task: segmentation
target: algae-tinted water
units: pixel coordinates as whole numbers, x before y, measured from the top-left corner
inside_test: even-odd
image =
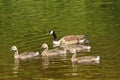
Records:
[[[118,0],[0,0],[0,79],[3,80],[52,80],[56,79],[61,80],[102,80],[100,79],[109,80],[119,80],[120,78],[120,59],[119,61],[120,51],[119,47],[120,41],[120,17],[119,19],[120,13],[119,15],[120,9],[120,1]],[[88,53],[81,53],[77,55],[77,57],[87,55],[97,55],[101,56],[101,59],[100,64],[96,65],[87,65],[89,66],[81,65],[77,65],[77,71],[78,72],[74,73],[70,60],[70,59],[72,55],[70,53],[67,57],[67,61],[65,63],[60,60],[55,60],[51,62],[50,63],[49,67],[45,69],[41,58],[33,60],[23,61],[18,62],[18,61],[14,62],[13,54],[14,56],[14,54],[10,49],[12,45],[16,45],[18,47],[19,51],[19,52],[30,51],[37,51],[42,52],[41,46],[43,42],[48,44],[51,49],[52,47],[52,36],[46,34],[48,30],[52,30],[51,29],[56,31],[59,39],[63,36],[70,34],[87,34],[89,42],[90,41],[89,45],[93,46],[92,47],[92,51]]]

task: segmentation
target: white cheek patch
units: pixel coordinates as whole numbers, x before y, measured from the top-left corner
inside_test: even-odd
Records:
[[[53,34],[53,31],[51,31],[50,34]]]

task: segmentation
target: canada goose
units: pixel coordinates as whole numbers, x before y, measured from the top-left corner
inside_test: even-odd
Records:
[[[80,43],[80,44],[84,43],[86,39],[86,35],[69,35],[62,37],[59,41],[54,31],[52,30],[51,29],[48,33],[48,34],[53,35],[53,44],[60,45],[61,41],[64,40],[65,40],[67,44],[73,44]]]
[[[44,56],[53,56],[62,55],[66,56],[66,49],[62,50],[58,49],[54,49],[48,50],[48,45],[45,43],[43,43],[42,46],[43,49],[44,47],[44,50],[41,55]]]
[[[18,50],[16,46],[12,46],[11,49],[12,50],[15,52],[14,57],[16,59],[23,59],[32,58],[38,56],[39,56],[39,52],[24,52],[19,55]]]
[[[90,52],[91,48],[91,46],[89,46],[78,44],[66,44],[66,41],[64,39],[61,43],[61,47],[66,47],[66,48],[69,52],[71,49],[75,49],[77,53],[78,52]]]
[[[73,53],[71,60],[72,63],[80,63],[93,62],[97,61],[99,64],[100,56],[85,56],[77,58],[76,57],[76,50],[75,49],[71,49],[71,53]]]

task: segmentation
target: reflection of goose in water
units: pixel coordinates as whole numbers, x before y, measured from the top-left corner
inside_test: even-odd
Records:
[[[79,63],[87,63],[94,62],[92,63],[96,62],[99,63],[100,59],[100,56],[85,56],[77,58],[76,57],[76,50],[75,49],[71,49],[71,53],[73,53],[71,60],[72,62]]]
[[[76,58],[76,50],[74,49],[69,50],[72,52],[70,53],[73,53],[71,60],[74,73],[75,72],[77,72],[77,68],[76,63],[82,65],[95,65],[99,64],[100,60],[100,56],[85,56]]]
[[[16,46],[12,46],[11,50],[13,50],[15,52],[14,57],[16,59],[25,59],[32,58],[38,56],[39,56],[39,52],[24,52],[19,55],[18,52],[18,50]]]
[[[14,74],[18,73],[19,61],[19,59],[14,59],[14,62],[13,73],[16,73]]]
[[[75,49],[77,53],[78,52],[90,52],[91,48],[91,46],[82,45],[78,44],[70,44],[72,45],[69,44],[67,45],[65,40],[64,39],[61,43],[61,47],[66,47],[66,48],[69,52],[71,49]]]
[[[14,62],[13,73],[17,74],[19,69],[18,70],[19,64],[19,62],[22,61],[28,61],[34,59],[39,59],[39,56],[34,57],[22,59],[16,58],[15,57]]]
[[[65,40],[67,44],[73,44],[80,43],[80,44],[84,43],[86,39],[86,35],[68,35],[63,37],[59,40],[58,40],[56,35],[54,31],[52,30],[51,29],[48,33],[51,35],[53,35],[53,40],[54,38],[53,43],[53,44],[60,45],[61,41],[64,40]]]
[[[92,61],[83,61],[78,63],[81,65],[88,66],[86,65],[90,66],[97,65],[99,64],[99,61],[96,60]],[[73,72],[77,72],[77,66],[76,62],[72,62],[72,64]]]
[[[48,46],[45,42],[43,45],[42,43],[42,48],[44,48],[44,50],[41,55],[44,56],[60,56],[61,55],[66,56],[66,49],[62,50],[58,49],[54,49],[48,50]]]

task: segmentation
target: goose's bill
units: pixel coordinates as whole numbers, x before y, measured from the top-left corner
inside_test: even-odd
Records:
[[[47,34],[48,35],[50,35],[48,31]]]

